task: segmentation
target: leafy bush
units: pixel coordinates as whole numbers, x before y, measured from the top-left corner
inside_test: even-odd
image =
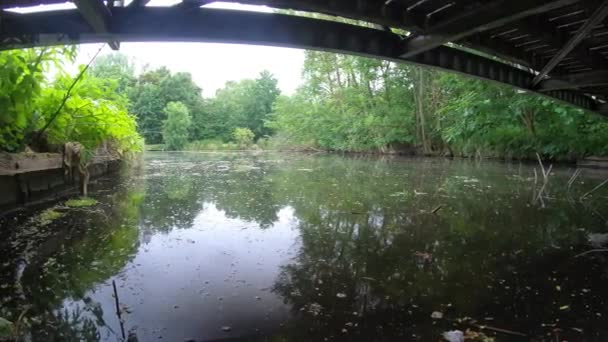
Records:
[[[90,154],[102,144],[120,154],[141,149],[141,139],[138,133],[135,118],[127,112],[128,99],[116,92],[116,83],[85,75],[80,79],[71,76],[62,69],[62,62],[75,60],[75,47],[63,47],[6,51],[0,53],[0,151],[17,152],[24,149],[26,145],[36,145],[40,143],[62,144],[69,141],[78,142],[85,148],[86,154]],[[46,73],[51,65],[56,76],[53,80]]]
[[[239,146],[244,147],[250,147],[253,143],[253,142],[255,135],[249,128],[242,128],[238,127],[233,130],[232,136],[234,140]]]

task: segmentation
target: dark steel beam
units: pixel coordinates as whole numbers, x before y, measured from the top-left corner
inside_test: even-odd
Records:
[[[132,2],[127,5],[127,7],[142,7],[146,6],[149,2],[151,0],[133,0]]]
[[[586,37],[593,28],[608,16],[608,0],[605,0],[596,10],[592,15],[579,29],[561,49],[557,54],[553,56],[549,62],[545,65],[532,82],[532,86],[535,86],[549,74],[553,69],[558,64]]]
[[[608,85],[608,70],[597,70],[595,71],[565,75],[554,75],[552,78],[541,81],[538,86],[539,91],[543,92],[545,91],[561,89],[577,89],[582,88],[603,86]]]
[[[77,11],[71,10],[28,14],[4,19],[0,30],[0,49],[45,45],[96,42],[111,40],[128,41],[180,41],[240,43],[302,48],[360,55],[385,59],[397,62],[404,62],[451,71],[482,79],[508,84],[521,89],[526,89],[533,78],[532,74],[504,63],[458,49],[443,46],[409,58],[401,57],[401,37],[390,32],[323,20],[285,15],[199,8],[185,10],[178,7],[163,8],[153,7],[145,7],[137,9],[116,8],[110,20],[111,31],[105,34],[95,33]],[[588,110],[597,111],[599,104],[593,98],[577,92],[557,90],[543,94]]]
[[[409,38],[404,42],[402,56],[409,57],[432,49],[450,42],[456,42],[471,35],[498,27],[523,18],[576,3],[580,0],[496,0],[492,2],[463,12],[426,30],[422,33]]]
[[[73,0],[79,11],[84,18],[93,29],[97,33],[101,35],[109,34],[109,21],[111,17],[111,14],[108,8],[99,0]],[[116,41],[108,41],[108,45],[114,50],[119,50],[119,43]]]
[[[250,4],[268,6],[274,8],[317,13],[373,23],[384,26],[399,28],[411,31],[419,31],[424,24],[424,18],[419,18],[411,14],[407,11],[407,7],[396,1],[378,1],[378,2],[367,0],[247,0],[239,2]]]
[[[188,9],[197,8],[213,2],[215,1],[213,0],[182,0],[181,2],[174,5],[172,6],[176,7],[180,7],[184,9]]]
[[[565,46],[570,38],[571,37],[564,32],[559,30],[555,25],[555,24],[544,21],[538,18],[527,18],[517,22],[517,26],[523,31],[531,35],[534,39],[538,39],[559,51],[563,47]],[[588,45],[584,43],[581,43],[570,52],[570,55],[589,67],[596,68],[605,68],[606,59],[598,53],[590,50]],[[538,68],[539,71],[546,63],[546,59]]]

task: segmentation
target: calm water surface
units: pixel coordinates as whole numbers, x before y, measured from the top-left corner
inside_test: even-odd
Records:
[[[608,341],[608,253],[598,251],[576,256],[588,250],[605,248],[608,241],[608,189],[601,189],[581,202],[577,199],[608,176],[606,172],[587,170],[567,188],[573,169],[555,168],[541,202],[532,200],[542,185],[534,182],[534,164],[396,158],[344,157],[334,155],[262,154],[147,153],[143,169],[123,178],[103,180],[93,185],[93,196],[101,203],[91,208],[67,209],[56,203],[6,216],[0,222],[1,316],[16,322],[21,314],[21,334],[32,341],[123,341],[136,336],[139,341],[205,341],[226,340],[293,341],[355,340],[364,341],[440,341],[445,330],[467,331],[467,340],[524,341]],[[64,215],[51,222],[40,222],[40,212],[51,206]],[[117,288],[120,318],[117,313],[112,282]]]

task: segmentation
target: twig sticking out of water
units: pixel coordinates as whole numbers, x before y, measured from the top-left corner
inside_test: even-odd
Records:
[[[540,166],[543,178],[543,183],[538,193],[535,193],[534,203],[540,201],[541,205],[543,208],[545,207],[543,197],[543,193],[545,192],[545,188],[547,185],[549,181],[549,176],[552,170],[552,163],[546,170],[542,162],[540,155],[536,153],[537,158]],[[535,189],[536,187],[536,181],[537,177],[536,170],[535,172]]]
[[[439,205],[433,209],[432,212],[433,214],[437,213],[441,208],[442,210],[442,205]]]
[[[594,249],[575,255],[575,259],[576,258],[583,256],[587,254],[599,252],[608,252],[608,249],[604,248],[605,249]]]
[[[495,327],[487,325],[478,324],[473,321],[465,321],[459,320],[447,319],[447,321],[450,321],[455,323],[468,325],[477,328],[481,330],[487,330],[500,333],[517,336],[526,337],[527,335],[523,333],[511,330]]]
[[[120,327],[123,340],[125,339],[125,334],[123,322],[121,315],[121,312],[119,303],[119,299],[117,291],[117,288],[114,280],[112,280],[114,295],[116,309],[116,313],[119,319]]]
[[[466,323],[481,330],[488,330],[505,334],[520,336],[524,337],[528,336],[525,334],[520,332],[499,328],[486,325],[482,325],[473,323]]]
[[[593,188],[593,189],[586,193],[580,198],[581,200],[585,198],[594,192],[598,190],[606,184],[608,184],[608,179],[605,180],[597,186]]]
[[[572,175],[567,184],[568,188],[568,192],[569,191],[572,185],[581,173],[581,169],[579,169],[577,168]]]

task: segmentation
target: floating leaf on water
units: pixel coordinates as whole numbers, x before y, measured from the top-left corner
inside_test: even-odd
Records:
[[[223,326],[222,325],[221,330],[225,332],[229,332],[233,329],[229,326]]]
[[[443,317],[443,313],[438,311],[434,311],[433,313],[432,311],[431,318],[434,319],[442,319]]]
[[[561,305],[559,309],[562,310],[567,310],[571,307],[568,305],[563,305],[562,307]]]
[[[346,294],[342,293],[337,293],[336,296],[338,298],[346,298],[347,296]]]

